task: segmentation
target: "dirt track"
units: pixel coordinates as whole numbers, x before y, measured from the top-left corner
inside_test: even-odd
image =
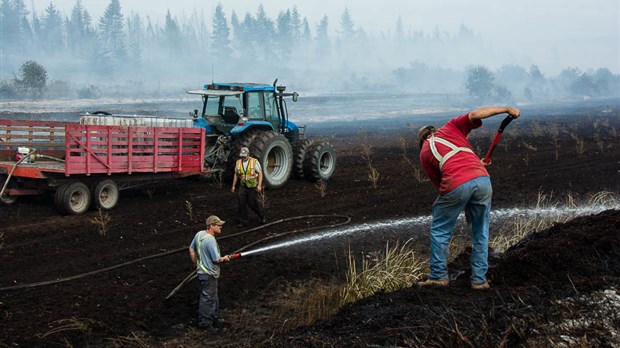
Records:
[[[505,338],[509,344],[525,344],[528,332],[518,324],[553,319],[553,313],[544,312],[547,304],[571,294],[588,294],[599,289],[618,288],[620,273],[618,231],[620,226],[618,210],[550,230],[548,237],[491,262],[490,276],[498,292],[471,293],[465,283],[438,290],[403,289],[395,294],[382,294],[346,308],[343,313],[327,323],[267,339],[270,333],[260,337],[260,328],[235,327],[237,318],[227,317],[233,326],[206,336],[192,329],[198,292],[195,283],[190,283],[168,302],[164,297],[193,270],[185,249],[208,215],[216,214],[226,221],[223,236],[235,234],[236,199],[227,185],[221,188],[211,182],[186,180],[145,190],[123,191],[120,205],[110,213],[112,227],[104,237],[98,233],[98,226],[91,222],[98,212],[77,216],[58,216],[48,198],[24,199],[14,206],[0,208],[0,287],[17,286],[87,273],[167,251],[169,255],[138,262],[120,268],[56,284],[0,292],[0,346],[109,346],[127,344],[135,334],[147,344],[196,346],[209,343],[234,346],[271,345],[330,346],[463,344],[450,328],[469,321],[458,314],[467,310],[476,328],[465,326],[462,332],[467,340],[496,346]],[[539,191],[559,198],[568,193],[578,201],[600,191],[620,192],[620,142],[616,131],[620,128],[619,105],[593,104],[583,107],[523,110],[523,117],[509,126],[495,152],[490,172],[494,188],[494,208],[522,207],[535,203]],[[407,160],[417,164],[417,151],[413,139],[419,125],[403,120],[380,126],[369,124],[355,129],[317,128],[320,135],[330,137],[338,153],[338,170],[328,185],[324,199],[312,183],[293,180],[284,189],[267,192],[269,221],[304,215],[337,214],[350,216],[352,224],[428,214],[436,193],[430,182],[416,182]],[[243,311],[254,314],[267,311],[270,303],[281,296],[285,286],[313,278],[336,279],[344,277],[348,248],[357,253],[384,250],[386,240],[381,235],[371,234],[327,246],[284,249],[261,257],[243,258],[225,266],[220,284],[220,300],[224,316]],[[341,222],[336,218],[292,221],[220,241],[222,252],[229,253],[260,238],[291,230]],[[501,119],[488,122],[470,138],[480,156],[484,155]],[[372,164],[380,174],[376,190],[367,179],[367,163],[361,156],[362,142],[373,146]],[[482,316],[489,325],[484,335],[475,336],[481,322],[473,320]],[[518,297],[525,305],[539,304],[520,315]],[[528,321],[534,313],[545,313],[546,317]],[[443,320],[448,324],[429,330],[432,325]],[[406,152],[401,148],[400,138],[406,139]],[[192,205],[192,217],[188,215],[187,201]],[[447,119],[438,116],[437,124]]]

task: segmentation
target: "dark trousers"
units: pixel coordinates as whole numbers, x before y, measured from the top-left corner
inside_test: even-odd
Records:
[[[258,215],[261,219],[264,217],[265,213],[263,208],[260,204],[258,200],[258,193],[256,188],[248,188],[241,185],[238,194],[239,223],[246,224],[248,223],[248,207]]]
[[[210,325],[219,318],[219,308],[218,285],[218,279],[208,274],[198,274],[198,278],[201,286],[201,290],[198,307],[198,326],[208,326]]]

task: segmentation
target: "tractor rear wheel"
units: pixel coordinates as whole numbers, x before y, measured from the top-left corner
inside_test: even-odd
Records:
[[[304,161],[309,148],[314,143],[312,139],[304,139],[300,140],[294,150],[294,154],[293,173],[295,177],[300,179],[304,177]]]
[[[293,163],[293,158],[292,147],[284,135],[274,131],[266,131],[258,133],[252,144],[250,150],[250,155],[258,159],[263,171],[263,184],[269,188],[279,188],[286,184],[291,174]]]
[[[327,181],[332,176],[335,171],[336,165],[336,153],[334,148],[327,140],[318,140],[309,148],[304,161],[304,178],[313,181],[317,181],[322,180]]]

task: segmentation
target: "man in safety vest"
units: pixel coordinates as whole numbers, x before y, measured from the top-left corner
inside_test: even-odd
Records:
[[[515,118],[520,116],[519,109],[504,107],[489,107],[478,109],[467,114],[454,118],[438,129],[432,126],[423,126],[418,133],[418,139],[420,146],[420,161],[424,171],[440,192],[432,207],[430,273],[427,280],[418,284],[422,286],[432,285],[439,286],[447,286],[449,282],[447,263],[450,237],[460,212],[466,209],[471,216],[472,229],[471,284],[472,289],[488,289],[489,284],[486,278],[488,267],[488,248],[489,226],[492,192],[491,182],[484,163],[476,155],[467,137],[471,130],[482,126],[482,119],[496,115],[506,113]]]
[[[199,231],[194,237],[189,248],[189,253],[192,263],[196,265],[197,269],[197,275],[201,285],[201,290],[198,307],[198,316],[197,327],[202,328],[216,328],[223,324],[219,314],[218,279],[220,275],[220,268],[219,263],[231,261],[229,256],[220,256],[219,247],[214,235],[221,233],[222,225],[226,222],[214,215],[207,217],[206,224],[206,230]]]
[[[231,192],[235,192],[237,182],[240,181],[240,187],[238,196],[239,221],[238,226],[242,227],[248,225],[248,207],[259,216],[261,225],[267,222],[264,209],[258,200],[258,195],[262,190],[263,173],[260,164],[258,160],[249,156],[249,148],[243,147],[240,151],[240,159],[236,161],[234,175]]]

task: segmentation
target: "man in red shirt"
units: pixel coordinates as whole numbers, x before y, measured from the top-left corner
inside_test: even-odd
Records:
[[[427,280],[418,284],[422,286],[433,285],[446,287],[449,283],[447,264],[449,241],[459,214],[466,208],[471,214],[472,230],[471,285],[474,290],[490,288],[486,278],[488,267],[488,248],[489,228],[492,188],[490,179],[484,163],[477,156],[467,138],[470,131],[482,125],[482,119],[500,114],[507,113],[517,119],[520,115],[519,109],[504,107],[485,107],[453,119],[437,130],[432,126],[424,126],[417,132],[420,145],[420,161],[425,172],[440,192],[432,207],[430,274]]]

